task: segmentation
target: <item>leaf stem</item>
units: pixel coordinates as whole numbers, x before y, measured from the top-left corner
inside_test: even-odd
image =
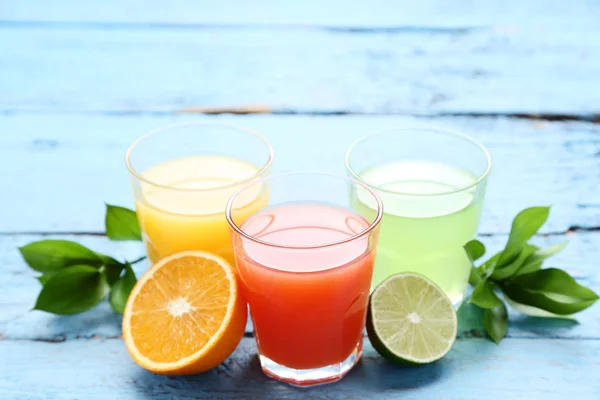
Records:
[[[146,259],[147,257],[145,256],[143,256],[129,263],[132,265],[136,264]]]
[[[482,281],[481,275],[476,267],[472,266],[470,273],[469,280],[469,284],[474,287]]]

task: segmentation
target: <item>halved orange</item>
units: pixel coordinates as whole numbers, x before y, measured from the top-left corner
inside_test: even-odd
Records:
[[[204,372],[220,364],[234,351],[243,336],[247,319],[247,304],[239,289],[234,268],[225,260],[218,256],[200,251],[185,251],[162,259],[146,272],[131,291],[123,316],[123,338],[129,354],[138,365],[154,373],[169,375],[186,375]]]

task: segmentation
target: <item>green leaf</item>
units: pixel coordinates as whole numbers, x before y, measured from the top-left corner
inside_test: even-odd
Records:
[[[472,263],[483,256],[485,253],[485,246],[480,241],[476,240],[472,240],[465,244],[464,247],[465,251]],[[472,286],[476,286],[481,280],[481,277],[476,267],[473,264],[470,271],[469,282]]]
[[[45,284],[36,302],[34,309],[62,315],[68,315],[80,313],[91,308],[100,302],[107,294],[109,290],[109,286],[99,270],[93,267],[85,265],[75,265],[56,272]]]
[[[52,273],[48,273],[37,277],[36,278],[41,284],[43,286],[48,282],[53,275]]]
[[[518,276],[514,278],[502,285],[502,289],[505,295],[515,302],[534,307],[559,315],[569,315],[584,310],[590,306],[598,299],[598,295],[588,288],[579,284],[567,273],[559,269],[549,268]]]
[[[512,262],[508,264],[501,266],[496,266],[491,276],[494,281],[498,281],[506,279],[511,277],[516,274],[521,267],[529,256],[539,249],[537,248],[539,247],[528,244],[524,244],[522,249],[520,252],[518,257]]]
[[[518,285],[531,291],[543,292],[549,294],[555,294],[568,297],[575,299],[598,299],[598,296],[590,289],[577,283],[575,279],[566,272],[556,268],[550,268],[539,270],[532,273],[522,275],[512,280],[510,284]]]
[[[496,267],[497,263],[499,259],[503,252],[499,252],[493,256],[488,260],[481,265],[478,269],[483,276],[487,279],[488,277],[492,275]]]
[[[516,275],[521,275],[533,272],[539,270],[546,259],[558,253],[563,250],[569,242],[565,241],[551,246],[544,249],[538,249],[527,258],[517,272]]]
[[[123,277],[116,281],[111,290],[109,298],[109,301],[113,309],[118,313],[123,314],[125,307],[126,303],[130,293],[137,281],[134,271],[133,271],[131,266],[128,262],[125,266],[125,273]]]
[[[565,302],[555,300],[543,294],[529,291],[520,287],[511,285],[511,286],[501,288],[505,295],[512,300],[521,304],[543,310],[553,314],[562,315],[571,315],[587,308],[593,304],[597,300],[583,300],[575,302]]]
[[[541,227],[546,221],[549,215],[550,207],[531,207],[522,211],[514,218],[511,229],[508,241],[506,246],[499,261],[499,265],[512,262],[517,258],[523,246]]]
[[[31,243],[19,248],[20,253],[31,268],[42,273],[55,271],[69,266],[82,264],[99,267],[103,264],[103,260],[94,252],[75,242],[63,240],[44,240]]]
[[[482,257],[485,253],[486,249],[483,243],[477,240],[472,240],[464,245],[464,249],[471,260],[473,262],[477,260]]]
[[[477,268],[473,266],[472,266],[469,277],[468,281],[470,285],[474,287],[482,281],[481,275],[479,273]]]
[[[135,211],[122,207],[106,204],[106,219],[105,217],[106,232],[109,239],[117,241],[132,240],[141,241],[142,239],[140,227]]]
[[[482,280],[475,288],[472,293],[469,302],[470,302],[482,308],[486,309],[490,309],[498,306],[503,303],[498,296],[494,292],[492,284],[486,280]]]
[[[490,338],[498,344],[505,336],[507,332],[508,326],[508,315],[507,310],[505,305],[501,302],[498,306],[490,309],[486,309],[484,316],[484,324],[486,332]]]
[[[118,261],[112,257],[97,253],[99,257],[103,260],[104,266],[102,269],[102,271],[106,278],[111,287],[120,277],[122,272],[125,267],[125,264]]]
[[[96,252],[96,254],[102,261],[104,265],[115,264],[121,264],[120,262],[109,256],[99,253]]]
[[[494,271],[497,259],[498,259],[501,253],[498,253],[492,257],[487,261],[477,268],[473,265],[470,271],[469,279],[468,281],[471,286],[476,286],[483,280],[487,280],[491,275]]]
[[[121,275],[126,266],[125,264],[120,263],[116,262],[116,263],[107,264],[104,268],[103,272],[104,272],[106,279],[108,283],[111,287],[121,278]]]
[[[518,303],[507,297],[505,299],[510,307],[523,314],[534,317],[547,318],[553,318],[562,319],[575,320],[575,317],[571,315],[560,315],[556,314],[534,307]]]

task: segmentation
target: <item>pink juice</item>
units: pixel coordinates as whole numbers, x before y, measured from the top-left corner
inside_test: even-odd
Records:
[[[234,238],[238,270],[249,304],[260,354],[281,365],[296,369],[311,369],[341,363],[353,354],[360,355],[374,260],[374,237],[367,234],[348,240],[368,228],[370,224],[359,215],[344,208],[316,203],[292,203],[264,210],[250,217],[241,227],[245,233],[268,244],[257,242],[241,236]]]

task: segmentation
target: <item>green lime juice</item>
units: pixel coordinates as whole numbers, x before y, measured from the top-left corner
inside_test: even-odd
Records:
[[[442,288],[457,308],[462,301],[468,280],[471,264],[463,248],[464,244],[475,237],[480,219],[484,190],[483,183],[470,187],[478,179],[473,174],[465,170],[441,163],[409,161],[387,164],[364,170],[360,175],[361,179],[376,190],[383,200],[384,214],[380,231],[372,288],[376,286],[389,276],[399,272],[415,272],[430,279]],[[376,208],[367,194],[359,189],[354,193],[352,201],[354,209],[365,216],[373,216]]]

